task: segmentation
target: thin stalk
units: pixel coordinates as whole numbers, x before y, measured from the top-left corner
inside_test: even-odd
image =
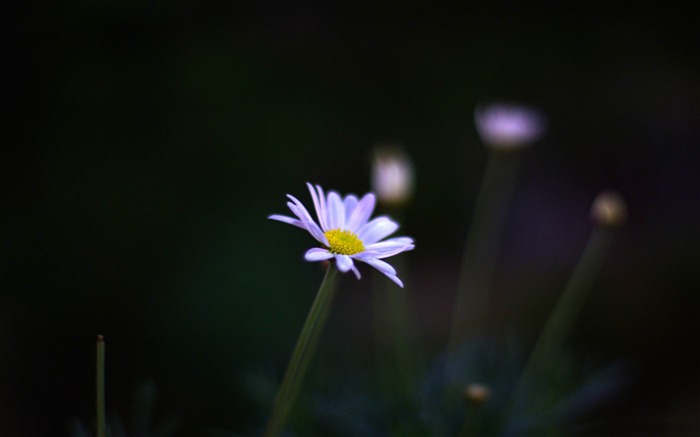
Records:
[[[477,198],[473,217],[469,229],[463,254],[448,346],[448,368],[456,351],[469,335],[477,335],[481,333],[490,290],[492,285],[498,250],[509,203],[513,193],[520,162],[520,154],[516,151],[507,152],[490,150],[487,164]]]
[[[386,397],[404,402],[409,400],[412,392],[418,365],[417,353],[411,340],[412,336],[410,326],[411,301],[407,290],[399,288],[380,274],[376,272],[373,290],[374,323],[375,331],[375,352],[379,377],[379,385]],[[405,271],[403,257],[398,255],[393,263],[398,272]]]
[[[327,269],[325,276],[310,310],[294,350],[281,385],[275,400],[274,406],[265,431],[264,436],[268,437],[279,436],[283,430],[292,407],[295,401],[311,360],[315,352],[321,332],[329,314],[335,290],[335,279],[337,275],[337,270],[332,263]]]
[[[408,408],[412,402],[420,366],[420,355],[415,340],[416,336],[411,324],[412,312],[412,296],[409,288],[399,288],[380,273],[375,271],[372,283],[373,306],[375,338],[375,353],[379,387],[385,399],[391,402],[393,407]],[[404,203],[383,205],[384,211],[399,222],[404,222]],[[394,258],[392,264],[402,278],[409,271],[406,257],[401,254]]]
[[[537,340],[517,384],[513,395],[511,408],[521,408],[526,387],[532,386],[556,366],[556,358],[570,332],[600,270],[614,237],[614,229],[603,226],[596,226],[593,230],[576,266]],[[533,405],[528,401],[530,408],[537,408],[537,405]]]
[[[467,437],[471,435],[476,435],[473,429],[476,414],[473,407],[469,406],[467,409],[462,427],[458,435],[461,437]]]
[[[96,360],[96,419],[97,437],[106,437],[106,424],[105,401],[105,344],[103,335],[97,335]]]

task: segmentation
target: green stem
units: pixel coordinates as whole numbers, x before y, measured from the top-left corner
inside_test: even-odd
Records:
[[[463,343],[468,335],[477,335],[481,333],[484,316],[487,306],[488,296],[493,280],[499,244],[507,214],[508,205],[513,193],[520,162],[520,155],[517,151],[507,152],[491,150],[478,195],[463,254],[448,346],[448,363],[453,360],[456,349]]]
[[[97,336],[96,359],[96,395],[97,437],[106,437],[105,391],[105,347],[104,338],[101,334]]]
[[[467,410],[465,416],[464,423],[463,421],[462,427],[458,435],[461,437],[467,437],[470,435],[474,435],[476,434],[472,428],[473,428],[475,420],[475,412],[471,406]]]
[[[409,408],[414,396],[419,370],[422,364],[416,342],[416,336],[412,327],[412,296],[409,288],[400,288],[376,270],[373,274],[373,302],[375,354],[379,386],[385,400],[390,402],[392,407],[401,409]],[[383,205],[384,212],[400,223],[404,223],[404,203],[394,205]],[[409,271],[405,253],[392,258],[392,264],[402,278]]]
[[[335,289],[335,279],[338,271],[332,263],[327,269],[326,274],[308,315],[294,350],[281,385],[275,400],[274,406],[265,431],[264,436],[268,437],[279,436],[283,430],[293,404],[296,398],[311,360],[313,356],[323,327],[327,319],[331,306]]]
[[[386,398],[403,402],[408,401],[411,396],[419,363],[417,353],[411,341],[410,316],[411,301],[405,289],[400,289],[378,272],[374,276],[373,298],[375,337],[375,352],[379,377],[379,384]],[[393,263],[398,272],[405,271],[403,257],[398,255]]]
[[[551,313],[534,346],[529,358],[516,386],[512,400],[512,407],[521,407],[526,386],[531,387],[544,376],[552,371],[557,362],[557,358],[565,339],[569,334],[584,303],[592,287],[594,281],[604,261],[614,236],[614,229],[597,225],[592,232],[581,256],[561,295]],[[530,405],[530,408],[537,408],[537,405]]]

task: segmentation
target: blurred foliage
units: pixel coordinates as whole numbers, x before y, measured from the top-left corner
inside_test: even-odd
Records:
[[[175,435],[179,425],[179,419],[169,418],[155,424],[154,416],[154,410],[157,394],[155,384],[150,380],[137,386],[134,391],[133,408],[131,415],[131,425],[128,433],[119,415],[113,415],[109,418],[106,431],[107,437],[167,437]],[[71,437],[88,437],[97,433],[88,431],[90,427],[85,425],[81,420],[75,418],[68,420],[68,432]]]
[[[518,383],[527,355],[514,335],[507,338],[485,338],[469,341],[460,349],[456,359],[449,365],[442,353],[419,379],[419,384],[412,388],[408,399],[392,399],[382,392],[374,377],[365,371],[350,370],[341,368],[325,369],[322,364],[311,376],[310,387],[296,404],[287,435],[393,436],[492,435],[574,435],[580,432],[597,434],[603,429],[593,413],[613,402],[631,381],[634,371],[625,364],[602,365],[589,359],[583,361],[569,351],[547,357],[555,371],[537,380],[524,381],[526,388],[521,398],[514,398],[514,389]],[[275,394],[276,380],[252,374],[244,387],[251,396],[255,395],[263,418],[268,411]],[[482,401],[470,401],[465,395],[465,388],[472,384],[482,385],[488,390]],[[259,435],[262,428],[254,428],[250,435]]]

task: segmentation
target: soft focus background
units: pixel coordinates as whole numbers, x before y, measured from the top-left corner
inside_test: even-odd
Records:
[[[634,383],[595,414],[604,431],[613,434],[638,435],[642,430],[683,434],[699,431],[698,291],[700,200],[698,141],[699,111],[697,7],[688,2],[465,2],[458,9],[444,2],[409,8],[405,2],[324,3],[188,1],[50,2],[28,1],[3,12],[1,25],[3,132],[0,165],[0,436],[67,435],[67,425],[77,418],[90,430],[94,422],[94,340],[99,333],[107,339],[107,405],[130,429],[134,391],[150,380],[158,394],[152,420],[179,419],[179,435],[198,435],[214,428],[247,434],[264,420],[243,387],[250,372],[280,377],[322,276],[320,265],[303,262],[302,254],[314,241],[302,231],[265,219],[270,213],[286,213],[285,193],[308,202],[304,181],[360,195],[368,190],[371,149],[380,141],[401,141],[416,163],[416,193],[404,216],[402,232],[417,239],[417,249],[405,258],[411,270],[402,276],[415,306],[415,334],[431,358],[445,345],[461,252],[486,156],[473,125],[473,107],[496,99],[536,105],[549,117],[549,133],[525,155],[506,230],[488,322],[494,332],[510,331],[532,342],[571,271],[591,229],[587,212],[597,191],[615,187],[628,201],[630,219],[617,240],[578,323],[572,344],[582,357],[604,363],[622,360],[633,368]],[[325,360],[366,368],[372,345],[369,288],[374,278],[365,267],[363,281],[344,276],[327,335]]]

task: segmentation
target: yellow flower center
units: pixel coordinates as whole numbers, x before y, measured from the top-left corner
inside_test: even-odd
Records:
[[[334,254],[351,255],[363,252],[365,249],[363,244],[359,237],[352,232],[347,230],[334,229],[326,232],[324,234],[329,243],[330,247],[329,251]]]

